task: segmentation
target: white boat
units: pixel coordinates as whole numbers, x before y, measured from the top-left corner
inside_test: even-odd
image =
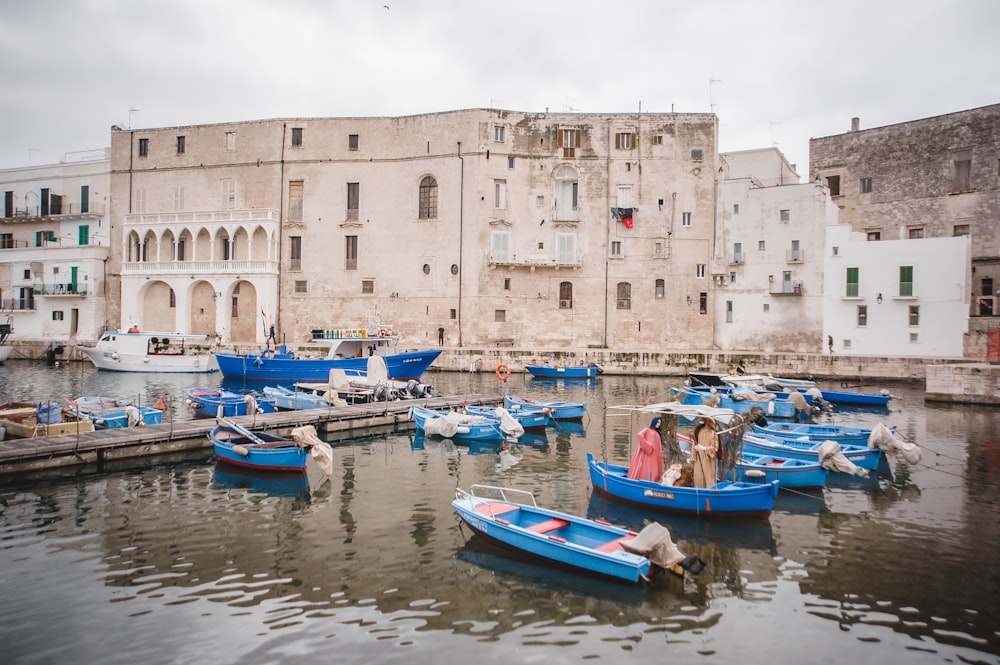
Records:
[[[99,370],[130,372],[207,373],[219,370],[215,357],[215,341],[206,335],[176,334],[157,332],[138,332],[106,331],[94,346],[77,345],[78,349],[91,360]]]
[[[5,323],[0,324],[0,363],[5,362],[10,356],[13,350],[13,346],[8,343],[8,339],[13,332],[13,319],[12,315],[8,315],[6,319]]]

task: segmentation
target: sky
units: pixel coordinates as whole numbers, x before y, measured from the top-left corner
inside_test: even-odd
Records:
[[[110,145],[110,126],[139,129],[278,118],[398,116],[472,108],[497,108],[526,111],[717,113],[721,153],[775,146],[807,177],[810,138],[845,133],[856,116],[865,129],[1000,103],[1000,0],[755,0],[501,0],[139,0],[0,0],[0,169],[58,163]]]

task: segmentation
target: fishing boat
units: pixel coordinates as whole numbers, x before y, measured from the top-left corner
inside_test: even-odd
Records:
[[[105,331],[94,346],[77,344],[76,348],[82,353],[100,370],[128,372],[210,373],[219,370],[214,354],[216,341],[205,335],[187,335],[156,332],[141,332],[134,330],[128,331]]]
[[[209,435],[216,456],[220,462],[246,468],[277,472],[305,472],[311,447],[293,438],[281,437],[263,432],[253,432],[233,422],[220,418]]]
[[[296,382],[293,387],[298,391],[322,394],[328,393],[349,404],[367,403],[378,401],[388,401],[430,396],[433,391],[432,386],[413,379],[403,381],[389,378],[387,365],[384,357],[376,355],[367,358],[365,371],[345,370],[336,366],[329,370],[328,381],[324,384],[313,382]]]
[[[251,393],[244,394],[201,386],[195,386],[187,389],[186,393],[188,404],[195,409],[198,415],[205,417],[223,417],[240,416],[257,413],[273,413],[276,409],[274,402],[266,398],[259,399]]]
[[[811,390],[818,391],[823,400],[835,405],[870,408],[887,408],[892,396],[888,391],[883,390],[878,393],[866,393],[844,390],[830,390],[819,387],[809,389],[799,389],[804,392]]]
[[[10,337],[14,331],[12,315],[7,315],[5,323],[0,323],[0,364],[6,361],[12,353],[13,347],[9,342]]]
[[[760,408],[765,417],[792,420],[797,418],[803,406],[808,409],[808,404],[803,395],[801,403],[795,400],[771,398],[753,391],[722,386],[724,387],[713,387],[710,391],[698,390],[687,387],[671,389],[682,403],[695,405],[702,404],[730,410],[735,413],[746,414],[755,408]]]
[[[746,435],[744,435],[744,448],[733,465],[729,479],[750,483],[764,483],[778,482],[780,488],[824,487],[830,471],[820,463],[818,456],[810,460],[756,452],[746,449]],[[682,448],[690,451],[691,439],[678,433],[677,437]]]
[[[755,374],[739,373],[731,374],[708,372],[689,372],[687,382],[691,387],[704,386],[710,387],[735,386],[744,387],[759,390],[780,391],[785,390],[805,390],[815,386],[816,382],[811,379],[798,379],[782,377],[776,377],[769,374]]]
[[[66,411],[83,418],[91,419],[96,429],[109,429],[147,425],[162,424],[164,409],[159,406],[151,406],[137,405],[134,399],[128,398],[112,398],[100,396],[82,396],[72,399],[67,399]]]
[[[638,533],[605,522],[538,507],[531,492],[484,485],[472,485],[469,492],[457,488],[452,505],[459,517],[473,532],[531,558],[538,558],[580,571],[633,583],[648,581],[659,572],[666,571],[683,576],[686,569],[695,575],[704,568],[704,562],[694,555],[687,557],[673,543],[666,528],[654,521]]]
[[[329,408],[335,404],[327,400],[326,393],[319,394],[302,390],[294,390],[281,385],[277,386],[265,386],[262,390],[264,397],[275,405],[275,409],[281,411]]]
[[[504,407],[512,413],[519,411],[529,411],[548,410],[553,420],[582,420],[585,414],[587,402],[541,401],[505,392],[504,399]]]
[[[495,407],[483,405],[468,405],[463,405],[463,410],[470,415],[493,417],[501,418],[503,414],[498,413],[502,410],[519,423],[525,431],[544,431],[551,422],[549,412],[545,410],[515,411],[507,411],[502,407]]]
[[[453,439],[457,442],[479,440],[490,440],[501,441],[508,437],[508,432],[502,428],[502,422],[499,418],[481,415],[473,415],[451,411],[428,409],[414,405],[410,407],[409,414],[417,429],[427,435]],[[510,436],[515,436],[518,428],[524,431],[517,422],[512,419],[507,425],[511,429]]]
[[[746,432],[743,438],[744,451],[810,461],[819,461],[823,452],[823,444],[830,440],[836,443],[841,454],[855,466],[868,470],[877,470],[882,460],[883,455],[880,449],[857,443],[840,442],[830,439],[807,437],[796,438],[775,436],[767,434]]]
[[[585,365],[566,366],[550,365],[526,365],[525,368],[532,376],[540,378],[594,378],[603,373],[603,369],[594,363],[589,363]]]
[[[766,434],[786,438],[802,439],[804,437],[811,440],[833,440],[841,444],[851,443],[867,445],[873,429],[864,427],[821,423],[769,423],[765,425],[753,424],[752,429],[755,434]]]
[[[372,329],[347,329],[313,330],[312,344],[329,346],[324,358],[309,357],[289,351],[286,345],[245,354],[216,353],[215,358],[224,377],[255,381],[267,381],[273,384],[301,382],[328,382],[331,368],[342,369],[349,373],[362,374],[367,371],[367,358],[376,355],[384,357],[388,378],[401,381],[419,380],[441,353],[441,349],[396,352],[399,336],[390,328]]]
[[[68,434],[94,432],[94,424],[91,420],[79,417],[65,411],[60,403],[55,401],[36,402],[11,402],[0,404],[0,425],[4,430],[5,437],[14,438],[30,438]]]

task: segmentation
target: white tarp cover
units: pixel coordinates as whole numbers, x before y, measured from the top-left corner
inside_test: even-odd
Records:
[[[872,430],[869,436],[868,443],[869,448],[878,448],[888,455],[896,456],[901,454],[906,461],[911,464],[918,464],[922,458],[922,452],[919,447],[914,444],[904,441],[894,434],[892,430],[883,423],[878,423]]]
[[[822,466],[830,471],[839,472],[843,472],[858,476],[867,475],[867,470],[859,467],[852,462],[843,455],[841,447],[836,441],[830,440],[826,440],[821,443],[818,449],[819,459]]]
[[[500,429],[509,436],[517,438],[524,434],[524,428],[504,407],[499,407],[495,410],[495,414],[500,422]]]
[[[668,568],[685,560],[685,555],[681,553],[673,542],[668,529],[657,522],[651,522],[643,528],[635,538],[626,540],[620,541],[621,547],[627,551],[642,555],[661,568]]]
[[[469,425],[482,423],[487,420],[485,417],[465,414],[461,414],[456,412],[449,412],[448,414],[439,417],[427,419],[424,424],[424,428],[425,434],[432,435],[439,435],[446,438],[450,438],[459,433],[467,433],[469,430]]]
[[[318,437],[314,426],[310,425],[305,425],[293,429],[291,433],[292,437],[298,446],[303,447],[310,447],[310,452],[312,457],[317,463],[320,468],[328,475],[332,475],[332,449],[330,445]]]

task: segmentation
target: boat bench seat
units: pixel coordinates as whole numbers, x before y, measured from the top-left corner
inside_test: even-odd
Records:
[[[526,527],[526,530],[542,534],[550,532],[570,525],[570,523],[566,520],[559,518],[551,518],[551,519]]]
[[[623,550],[621,542],[625,540],[630,540],[636,536],[629,534],[594,548],[595,550],[608,553]]]
[[[493,501],[491,502],[478,504],[476,508],[478,512],[486,516],[491,517],[505,513],[514,510],[518,509],[518,506],[509,503],[498,501]]]

